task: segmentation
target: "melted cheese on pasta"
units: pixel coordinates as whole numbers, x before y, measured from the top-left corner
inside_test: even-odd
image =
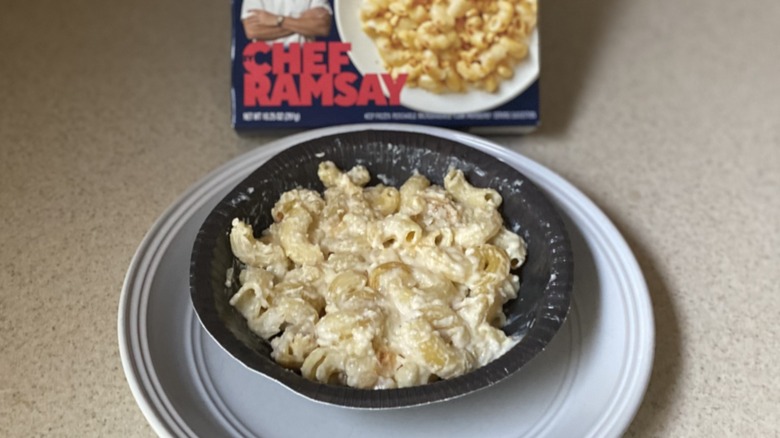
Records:
[[[394,77],[406,75],[405,86],[418,87],[436,93],[463,93],[474,87],[490,93],[498,92],[501,82],[514,78],[516,66],[528,57],[530,40],[537,23],[537,0],[363,0],[360,9],[361,28],[373,40],[385,69]]]
[[[331,162],[322,162],[317,173],[326,188],[324,196],[312,190],[297,189],[284,193],[271,211],[275,222],[256,239],[252,226],[234,218],[230,238],[233,253],[244,266],[239,276],[241,287],[229,302],[247,319],[249,328],[272,344],[272,357],[283,366],[298,370],[307,378],[324,383],[343,384],[359,388],[391,388],[421,385],[433,380],[451,378],[478,368],[501,356],[517,342],[498,328],[506,322],[501,306],[517,296],[518,278],[509,272],[525,260],[525,242],[516,234],[504,228],[498,208],[503,200],[496,190],[472,187],[459,170],[451,170],[444,179],[444,187],[432,185],[423,175],[415,174],[398,189],[382,185],[365,187],[371,176],[362,165],[343,173]]]

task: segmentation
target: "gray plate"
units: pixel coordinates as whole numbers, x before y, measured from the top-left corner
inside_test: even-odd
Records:
[[[560,209],[569,232],[575,257],[576,272],[571,315],[547,349],[515,375],[483,391],[443,403],[400,410],[365,412],[314,403],[251,371],[223,351],[200,326],[190,304],[188,289],[189,255],[199,227],[213,207],[244,177],[279,150],[314,136],[367,128],[363,125],[308,132],[258,148],[222,166],[188,191],[156,222],[140,246],[127,273],[119,305],[118,325],[120,353],[127,380],[142,411],[156,432],[165,436],[327,436],[422,437],[437,434],[450,437],[489,436],[503,437],[618,436],[626,429],[641,401],[651,371],[654,340],[652,311],[643,277],[630,250],[609,220],[578,190],[539,164],[501,147],[470,135],[426,127],[392,127],[451,137],[503,159],[537,184]]]

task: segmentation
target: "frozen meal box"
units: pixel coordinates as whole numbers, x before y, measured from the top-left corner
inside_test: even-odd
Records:
[[[539,47],[537,0],[232,0],[232,118],[234,127],[239,131],[288,128],[310,128],[343,124],[386,122],[423,124],[457,128],[509,128],[528,132],[539,124]]]

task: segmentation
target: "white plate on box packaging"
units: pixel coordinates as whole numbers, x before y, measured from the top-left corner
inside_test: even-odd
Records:
[[[438,94],[419,88],[404,87],[401,92],[400,103],[405,107],[419,111],[443,114],[472,113],[490,110],[506,103],[522,93],[538,78],[540,66],[539,53],[538,29],[534,29],[527,42],[529,50],[527,57],[515,65],[512,78],[502,81],[497,91],[493,93],[475,89],[462,93],[446,93]],[[351,45],[349,56],[354,66],[362,75],[386,73],[378,51],[372,39],[363,32],[359,14],[359,8],[353,0],[336,0],[334,4],[335,21],[341,41],[348,41]]]
[[[291,136],[250,151],[217,169],[189,190],[160,217],[140,245],[129,268],[120,299],[118,321],[119,344],[123,367],[134,397],[154,430],[161,436],[356,437],[566,437],[608,437],[621,435],[631,422],[644,394],[652,367],[654,344],[653,315],[646,284],[632,252],[608,218],[578,190],[545,167],[505,148],[470,135],[436,128],[399,125],[357,125],[322,129]],[[574,291],[570,316],[547,349],[517,373],[490,388],[453,400],[412,408],[372,411],[342,408],[310,401],[242,366],[206,334],[195,317],[189,297],[189,266],[192,244],[201,224],[215,204],[248,174],[276,153],[296,143],[324,135],[374,128],[422,132],[456,140],[501,158],[535,182],[559,208],[570,234],[575,260]]]

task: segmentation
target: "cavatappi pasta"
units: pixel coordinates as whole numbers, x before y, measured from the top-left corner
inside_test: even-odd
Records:
[[[503,81],[513,77],[515,66],[529,55],[528,39],[536,26],[537,0],[361,0],[360,17],[363,30],[374,42],[385,67],[391,75],[408,74],[406,85],[425,89],[436,93],[453,92],[464,92],[473,87],[494,93]]]
[[[233,253],[244,266],[239,276],[241,286],[229,302],[245,317],[251,330],[272,343],[272,357],[283,366],[298,370],[308,379],[360,388],[384,388],[407,387],[457,376],[486,364],[505,353],[517,342],[499,329],[505,322],[502,305],[517,296],[518,278],[509,271],[525,260],[525,241],[504,227],[498,209],[503,199],[495,190],[471,187],[460,170],[449,170],[442,187],[430,183],[423,175],[415,174],[398,189],[382,185],[365,187],[371,177],[362,165],[343,173],[331,162],[322,162],[317,173],[326,188],[323,196],[313,190],[297,189],[284,193],[272,209],[273,224],[256,239],[252,227],[234,218],[229,238]]]

